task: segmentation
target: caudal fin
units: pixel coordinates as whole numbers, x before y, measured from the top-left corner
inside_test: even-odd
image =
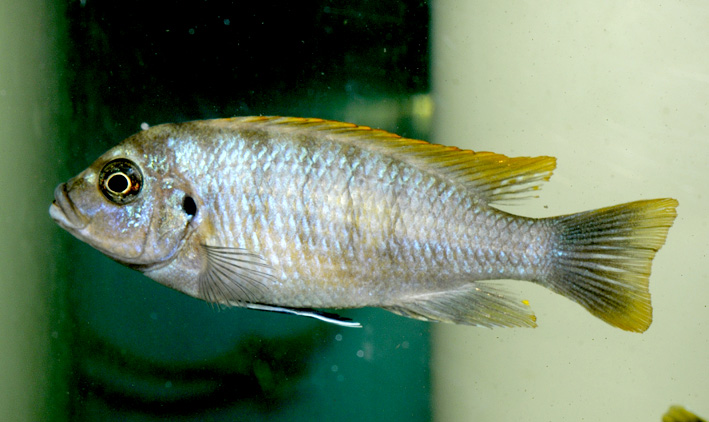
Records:
[[[549,219],[558,234],[554,252],[554,258],[546,284],[555,291],[578,302],[593,314],[612,325],[628,331],[645,332],[652,322],[652,309],[648,284],[652,260],[665,241],[667,233],[675,218],[678,202],[674,199],[656,199],[635,202]]]

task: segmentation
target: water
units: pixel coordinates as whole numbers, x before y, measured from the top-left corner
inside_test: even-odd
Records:
[[[272,114],[321,117],[355,121],[417,137],[426,137],[428,79],[427,6],[404,8],[394,2],[335,5],[328,3],[295,4],[286,1],[267,4],[233,4],[229,2],[196,2],[170,10],[146,10],[140,1],[117,4],[73,3],[67,6],[68,46],[66,79],[74,113],[65,157],[60,162],[65,178],[77,173],[114,144],[148,124],[239,115]],[[68,297],[71,341],[67,412],[72,420],[91,421],[212,420],[289,421],[332,420],[391,420],[407,414],[407,419],[423,421],[430,418],[429,325],[375,309],[343,312],[363,324],[363,329],[346,329],[301,318],[237,309],[217,311],[204,302],[179,294],[109,260],[85,244],[70,240],[62,258],[70,261]]]

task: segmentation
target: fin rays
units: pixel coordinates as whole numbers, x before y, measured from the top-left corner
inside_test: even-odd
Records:
[[[557,229],[559,237],[550,276],[543,284],[579,303],[593,314],[610,324],[629,331],[644,332],[652,323],[652,309],[648,284],[652,261],[656,253],[664,243],[666,235],[676,216],[677,201],[673,199],[659,199],[634,202],[581,213],[549,219]]]
[[[251,127],[267,129],[274,126],[280,132],[297,132],[306,133],[310,139],[328,139],[385,155],[410,164],[471,190],[485,203],[508,203],[508,201],[529,197],[531,192],[539,188],[540,183],[549,179],[556,165],[556,159],[548,156],[530,157],[509,157],[491,152],[464,150],[458,148],[430,143],[425,141],[405,138],[385,131],[347,123],[310,118],[274,117],[257,116],[259,117],[241,117],[211,121],[214,126],[232,126],[247,125]]]
[[[200,274],[199,283],[199,295],[207,301],[211,303],[228,306],[232,304],[242,306],[246,303],[258,302],[262,296],[266,287],[264,281],[275,278],[270,271],[270,267],[262,257],[258,255],[243,249],[202,245],[207,258],[207,268]]]
[[[536,327],[536,318],[526,302],[511,299],[494,287],[482,282],[468,283],[456,290],[429,293],[410,297],[395,305],[383,307],[391,312],[404,316],[426,321],[436,321],[488,327]]]

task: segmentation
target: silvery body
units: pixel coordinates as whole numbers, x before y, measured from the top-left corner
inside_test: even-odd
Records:
[[[414,318],[491,326],[533,326],[536,321],[526,303],[504,295],[483,280],[516,279],[537,282],[576,301],[611,324],[634,331],[644,331],[652,320],[647,285],[651,259],[662,244],[675,215],[673,199],[643,201],[575,215],[543,219],[524,218],[496,210],[490,203],[526,196],[551,175],[556,161],[550,157],[512,158],[490,153],[475,153],[402,138],[364,127],[314,119],[256,118],[214,120],[162,125],[137,133],[106,153],[84,172],[57,188],[50,214],[61,226],[114,259],[167,286],[213,303],[269,309],[380,307]]]

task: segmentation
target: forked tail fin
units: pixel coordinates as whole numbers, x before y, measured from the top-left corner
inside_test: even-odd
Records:
[[[612,325],[628,331],[645,332],[652,322],[652,309],[648,284],[652,260],[665,241],[666,235],[676,216],[677,201],[673,199],[655,199],[628,203],[576,214],[551,218],[550,222],[557,232],[553,259],[546,285],[557,292],[578,302],[593,314]]]

